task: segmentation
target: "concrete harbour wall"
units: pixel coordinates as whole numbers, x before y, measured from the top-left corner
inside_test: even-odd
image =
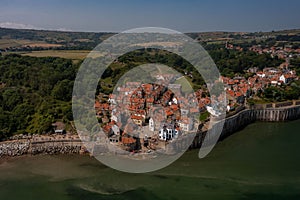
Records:
[[[300,119],[300,105],[299,101],[293,103],[293,105],[285,107],[278,106],[277,104],[271,105],[273,106],[267,105],[264,107],[259,106],[259,107],[245,109],[232,116],[226,118],[224,124],[219,140],[222,140],[234,133],[240,130],[250,124],[257,121],[274,122],[281,122],[293,120]],[[201,145],[207,133],[206,131],[202,132],[201,131],[197,133],[191,148],[199,148]]]

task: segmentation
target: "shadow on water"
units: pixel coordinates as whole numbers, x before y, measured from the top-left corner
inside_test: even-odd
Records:
[[[144,188],[140,188],[120,193],[122,192],[115,191],[112,187],[111,190],[112,194],[100,194],[95,192],[91,192],[78,187],[69,187],[71,188],[67,188],[67,195],[71,197],[72,199],[77,200],[130,200],[134,199],[153,200],[159,200],[164,199],[156,195],[152,192]],[[107,190],[109,191],[108,187]]]
[[[285,194],[287,195],[279,194],[274,194],[256,193],[245,193],[242,198],[239,199],[242,200],[254,200],[252,199],[259,200],[281,200],[285,199],[292,200],[299,200],[300,198],[300,194]]]

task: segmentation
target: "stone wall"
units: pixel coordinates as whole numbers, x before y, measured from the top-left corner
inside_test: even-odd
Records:
[[[31,155],[40,154],[79,154],[82,150],[83,152],[83,146],[81,140],[77,139],[70,139],[66,140],[58,139],[60,140],[55,139],[51,140],[37,141],[32,139],[29,139],[25,140],[17,140],[2,142],[0,144],[0,157],[13,156],[18,156],[27,154]]]
[[[256,121],[275,122],[280,122],[298,119],[300,118],[300,108],[299,101],[295,101],[292,106],[285,107],[281,107],[275,104],[271,106],[273,107],[267,106],[257,106],[251,109],[246,109],[232,116],[226,118],[224,124],[221,135],[219,140],[223,140],[223,139],[240,130],[250,124]],[[207,132],[198,132],[191,147],[194,148],[200,147]],[[290,103],[285,105],[291,105]]]
[[[12,141],[4,142],[0,143],[0,157],[9,156],[18,156],[22,155],[27,154],[30,147],[30,141],[28,140],[20,140],[16,141]]]
[[[36,142],[36,141],[31,143],[31,146],[27,152],[33,155],[42,153],[51,154],[78,154],[83,146],[81,140],[55,140],[53,141],[42,141]]]

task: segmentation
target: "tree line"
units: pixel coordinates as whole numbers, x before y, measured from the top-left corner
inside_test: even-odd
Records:
[[[72,120],[71,103],[73,84],[79,64],[73,64],[71,60],[50,57],[42,58],[23,56],[12,54],[13,55],[0,56],[0,115],[0,139],[6,138],[15,133],[20,133],[24,134],[31,133],[47,133],[51,128],[51,124],[56,120],[62,120],[67,123]]]

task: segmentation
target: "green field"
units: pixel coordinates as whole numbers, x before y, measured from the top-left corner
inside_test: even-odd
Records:
[[[180,84],[182,88],[182,90],[181,88],[182,92],[186,93],[191,92],[192,85],[186,77],[183,76],[179,78],[175,81],[176,84]]]
[[[23,52],[11,52],[26,56],[41,57],[58,57],[75,60],[81,60],[85,59],[88,54],[91,51],[87,50],[45,50],[41,51]]]
[[[63,45],[57,44],[48,43],[44,41],[29,40],[25,39],[2,39],[4,38],[0,39],[0,48],[3,49],[8,48],[23,47],[27,46],[30,47],[34,47],[49,48],[56,47],[60,47]]]

